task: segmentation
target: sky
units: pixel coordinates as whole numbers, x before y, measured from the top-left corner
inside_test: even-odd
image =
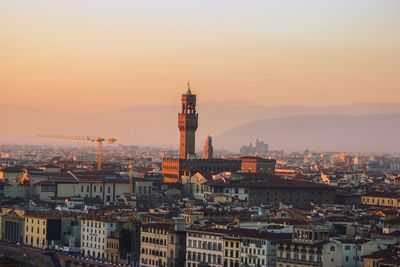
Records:
[[[250,0],[155,1],[113,0],[40,0],[1,0],[0,8],[0,106],[16,109],[32,108],[50,111],[55,110],[69,112],[103,112],[143,105],[178,105],[180,96],[189,80],[200,102],[215,101],[233,101],[253,103],[259,105],[303,105],[318,106],[368,102],[400,102],[400,0],[346,0],[326,1],[304,0]]]

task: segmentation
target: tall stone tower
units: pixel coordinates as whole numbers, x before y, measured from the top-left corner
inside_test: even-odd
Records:
[[[212,159],[213,157],[213,151],[212,138],[211,136],[207,136],[205,142],[205,143],[203,147],[203,158],[206,159]]]
[[[182,104],[182,111],[178,115],[178,125],[180,132],[180,159],[188,159],[190,156],[195,155],[195,133],[198,127],[198,115],[196,112],[196,95],[191,93],[189,82],[188,87],[186,94],[182,94],[181,100]]]

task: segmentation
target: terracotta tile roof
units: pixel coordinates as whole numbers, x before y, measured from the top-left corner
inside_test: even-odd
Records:
[[[219,179],[205,183],[205,185],[209,186],[220,187],[239,187],[262,188],[303,188],[326,189],[334,189],[336,188],[331,186],[300,180],[288,179],[284,179],[274,175],[270,174],[252,173],[253,174],[247,173],[249,174],[244,174],[244,179],[238,180]]]
[[[392,198],[400,198],[400,197],[399,193],[387,191],[372,191],[367,193],[363,196],[370,197],[375,197]]]
[[[365,255],[364,258],[375,259],[385,259],[381,262],[388,263],[395,263],[395,260],[398,260],[398,256],[400,255],[400,246],[398,245],[394,245],[396,246],[390,246],[386,249],[378,251],[375,252],[369,255]]]

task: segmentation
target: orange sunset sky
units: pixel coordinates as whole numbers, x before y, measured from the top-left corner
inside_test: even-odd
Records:
[[[189,79],[200,101],[247,101],[262,105],[329,105],[362,102],[400,102],[400,0],[295,1],[237,0],[168,1],[98,0],[61,1],[47,0],[0,1],[0,106],[17,108],[22,107],[92,112],[118,109],[140,105],[178,105],[179,94],[184,91]]]

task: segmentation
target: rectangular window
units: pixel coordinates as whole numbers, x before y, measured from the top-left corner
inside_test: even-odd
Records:
[[[55,186],[53,185],[41,185],[41,192],[55,192]]]

